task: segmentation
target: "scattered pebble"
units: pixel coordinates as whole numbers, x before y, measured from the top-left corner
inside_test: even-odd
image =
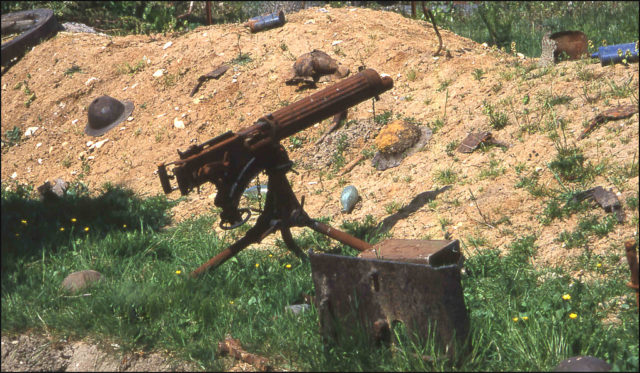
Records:
[[[126,130],[126,127],[122,127],[121,126],[120,131],[122,131]]]
[[[24,137],[29,137],[33,135],[39,128],[40,127],[28,127],[26,131],[25,132]]]
[[[162,69],[158,69],[155,73],[154,71],[153,77],[156,77],[157,78],[162,76],[163,75],[163,71]]]
[[[71,123],[73,125],[75,125],[79,120],[78,119],[74,119]]]
[[[332,42],[332,46],[338,45],[339,44],[343,42],[342,40],[336,40],[338,41],[334,41]]]
[[[204,37],[208,36],[207,35],[207,32],[205,32],[201,35]]]
[[[93,147],[97,149],[98,149],[104,145],[108,140],[109,142],[109,139],[105,139],[95,143]]]
[[[132,85],[131,88],[131,89],[135,88],[138,84],[139,83],[136,83]]]
[[[168,42],[164,45],[162,49],[165,50],[171,46],[172,44],[172,42],[170,41]]]
[[[315,20],[314,19],[310,19],[304,22],[306,23],[303,24],[315,24]]]
[[[134,117],[130,116],[127,118],[127,121],[133,121]]]
[[[157,118],[161,118],[162,117],[167,114],[165,113],[158,115]]]
[[[313,181],[312,182],[308,182],[308,185],[314,185],[318,183],[319,182]]]
[[[94,77],[92,77],[88,79],[85,83],[86,86],[87,84],[87,86],[93,82],[98,80],[98,78]]]
[[[17,172],[15,172],[11,174],[11,178],[13,179],[17,178],[18,175]]]
[[[321,8],[317,11],[321,12],[326,13],[330,12],[328,10],[324,8]]]
[[[92,141],[88,141],[86,144],[87,147],[92,147],[94,144],[94,142]]]
[[[37,143],[36,145],[36,149],[40,147],[41,145],[42,147],[42,143]]]
[[[184,122],[180,120],[176,117],[175,119],[174,117],[174,127],[180,129],[185,129]]]
[[[128,87],[125,87],[121,90],[126,91]]]
[[[38,164],[42,164],[43,162],[44,161],[40,158],[37,160]]]
[[[179,111],[179,107],[178,108],[177,106],[173,108],[177,111]]]

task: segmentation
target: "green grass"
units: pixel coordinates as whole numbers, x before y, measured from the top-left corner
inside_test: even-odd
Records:
[[[376,348],[367,344],[365,335],[356,335],[343,345],[324,344],[318,330],[318,314],[315,307],[297,316],[284,312],[284,306],[303,302],[303,294],[314,294],[310,265],[289,254],[281,241],[267,251],[245,250],[214,271],[194,280],[186,274],[240,237],[245,228],[220,236],[210,227],[217,222],[217,216],[203,216],[167,229],[169,203],[163,196],[140,199],[127,190],[108,186],[92,197],[83,185],[74,185],[67,196],[48,205],[30,197],[31,187],[2,185],[2,334],[45,328],[54,335],[78,338],[91,336],[119,343],[122,349],[169,350],[207,370],[229,369],[215,354],[215,346],[229,334],[240,340],[246,351],[268,357],[278,370],[347,371],[377,371],[454,370],[473,371],[550,370],[561,360],[574,355],[594,355],[609,361],[616,370],[638,370],[638,317],[630,295],[620,307],[598,305],[627,294],[628,270],[615,265],[615,260],[592,258],[587,270],[605,275],[587,284],[558,268],[534,268],[530,262],[537,250],[535,235],[513,240],[506,255],[492,248],[482,236],[468,238],[473,255],[466,260],[462,283],[471,321],[469,354],[449,359],[439,351],[432,338],[411,339],[401,327],[393,330],[398,340],[397,345]],[[107,279],[86,291],[91,296],[67,297],[57,288],[62,279],[72,271],[95,268]],[[351,256],[357,252],[308,229],[294,239],[304,252],[311,248]],[[369,216],[363,221],[346,221],[340,228],[373,244],[383,238],[378,232],[378,224]],[[580,229],[595,234],[605,234],[610,229],[607,219],[585,220]],[[609,325],[601,321],[611,314],[621,321]],[[596,259],[601,266],[590,265]],[[571,300],[562,300],[569,293]]]

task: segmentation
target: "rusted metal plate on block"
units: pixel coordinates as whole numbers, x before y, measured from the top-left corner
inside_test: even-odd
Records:
[[[309,254],[316,294],[315,300],[319,315],[321,331],[324,338],[339,343],[364,330],[372,343],[391,342],[391,328],[399,322],[403,323],[409,336],[418,335],[422,340],[426,340],[431,336],[435,336],[436,345],[449,354],[453,354],[456,347],[455,341],[464,343],[469,333],[469,317],[464,301],[460,277],[460,267],[456,265],[446,265],[438,267],[422,264],[342,256],[329,254],[317,254],[310,250]]]
[[[406,262],[436,266],[458,264],[462,258],[460,251],[458,240],[451,241],[447,240],[419,240],[397,239],[388,239],[359,254],[358,257],[368,259],[378,259],[401,262]]]

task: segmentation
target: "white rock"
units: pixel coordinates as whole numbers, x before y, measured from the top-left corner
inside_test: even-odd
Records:
[[[131,116],[127,118],[127,121],[133,121],[134,119],[135,118]]]
[[[126,91],[128,87],[125,87],[121,90]]]
[[[122,127],[121,126],[120,131],[122,131],[126,130],[126,127]]]
[[[75,125],[79,120],[78,119],[74,119],[71,123],[73,125]]]
[[[66,105],[64,102],[60,102],[59,105],[60,108],[64,108]]]
[[[481,47],[488,48],[488,44],[486,42],[481,45],[483,46]]]
[[[172,44],[172,42],[170,41],[168,42],[164,45],[162,49],[165,50],[171,46]]]
[[[73,170],[71,171],[70,172],[71,175],[76,175],[77,173],[77,171],[75,170]]]
[[[330,12],[328,10],[324,8],[321,8],[317,11],[321,12],[326,13]]]
[[[92,141],[88,141],[86,144],[87,147],[92,147],[94,144],[94,142]]]
[[[337,40],[332,42],[332,46],[338,45],[339,44],[343,42],[342,40]]]
[[[29,137],[33,135],[39,128],[40,127],[28,127],[24,135],[25,137]]]
[[[61,146],[64,147],[69,144],[68,143],[68,141],[67,143],[66,141],[62,143]]]
[[[433,57],[433,60],[436,61],[440,58],[436,56],[437,57]]]
[[[516,55],[521,59],[525,59],[526,57],[521,53],[517,53]]]
[[[308,185],[314,185],[318,183],[317,181],[311,181],[313,182],[309,182]]]
[[[95,156],[90,156],[89,155],[88,160],[92,160],[95,159]]]
[[[350,12],[355,11],[358,9],[356,8],[353,8],[349,9]]]
[[[41,145],[42,147],[42,143],[37,143],[36,145],[36,149],[40,147]]]
[[[623,194],[621,192],[617,192],[616,194],[617,196],[621,196]]]
[[[86,86],[87,84],[87,86],[93,82],[96,81],[98,81],[98,78],[94,77],[92,77],[88,79],[85,83]]]
[[[131,88],[131,89],[135,88],[138,84],[139,83],[136,83],[132,85]]]
[[[174,127],[180,129],[185,129],[184,122],[180,120],[176,117],[175,119],[174,117]]]
[[[179,107],[178,108],[177,106],[173,108],[177,111],[179,111]]]
[[[306,23],[303,24],[315,24],[315,20],[314,19],[310,19],[304,22]]]
[[[207,35],[207,32],[205,32],[201,35],[204,37],[208,36]]]
[[[44,161],[40,158],[37,160],[38,164],[42,164],[43,162]]]
[[[162,76],[163,75],[163,71],[162,69],[158,69],[155,73],[154,71],[153,77],[156,77],[157,78]]]
[[[105,139],[95,143],[93,147],[97,149],[98,149],[104,145],[108,140],[109,142],[109,139]]]
[[[165,113],[158,115],[157,118],[161,118],[162,117],[167,114]]]
[[[13,179],[17,178],[18,175],[17,172],[15,172],[11,174],[11,178]]]

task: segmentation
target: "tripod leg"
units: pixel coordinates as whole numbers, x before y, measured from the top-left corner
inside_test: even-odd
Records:
[[[307,257],[293,239],[290,229],[286,227],[281,228],[281,233],[283,240],[287,246],[289,250],[295,254],[299,258],[303,261],[307,261]]]

